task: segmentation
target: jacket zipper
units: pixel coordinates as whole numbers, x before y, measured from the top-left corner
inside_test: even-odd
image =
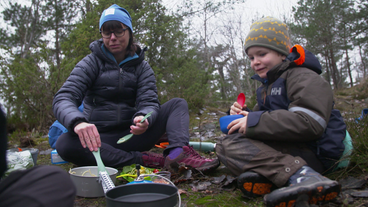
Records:
[[[265,101],[267,96],[268,86],[269,86],[268,83],[263,84],[265,85],[264,94],[263,100],[264,98],[263,102],[263,105],[265,105]]]
[[[93,101],[93,106],[89,115],[89,117],[88,121],[90,121],[94,110],[96,105],[96,101],[94,96]]]

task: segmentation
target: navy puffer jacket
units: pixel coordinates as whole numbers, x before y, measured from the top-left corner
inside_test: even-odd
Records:
[[[53,102],[53,111],[55,116],[68,130],[73,131],[76,124],[82,122],[87,122],[95,124],[100,133],[106,131],[118,128],[123,129],[128,129],[131,124],[134,117],[138,115],[144,115],[152,111],[154,112],[148,119],[151,127],[156,119],[160,106],[157,93],[156,80],[153,71],[149,65],[144,59],[144,53],[147,49],[135,51],[139,57],[126,62],[120,66],[113,60],[107,57],[101,48],[102,44],[102,39],[94,41],[90,45],[91,53],[81,60],[75,67],[66,81],[60,89],[55,95]],[[80,112],[78,108],[81,104],[84,99],[84,111]]]

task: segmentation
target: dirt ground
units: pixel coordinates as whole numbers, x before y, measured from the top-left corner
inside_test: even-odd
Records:
[[[221,165],[218,169],[208,174],[204,175],[198,172],[192,171],[192,175],[186,178],[177,178],[181,175],[172,175],[172,179],[181,194],[181,206],[184,207],[219,206],[264,206],[262,198],[248,199],[244,197],[241,192],[236,186],[236,178],[229,172],[225,166]],[[363,182],[363,184],[355,189],[343,187],[344,190],[336,201],[320,206],[368,206],[368,196],[364,197],[354,197],[350,195],[351,192],[357,190],[360,192],[364,192],[367,187],[366,182],[368,178],[368,173],[359,177],[355,177],[356,180],[347,182]],[[95,207],[106,206],[106,201],[104,197],[96,198],[84,198],[76,196],[74,207]],[[38,165],[42,164],[51,165],[50,155],[49,151],[51,150],[47,140],[43,140],[37,147],[40,151],[46,153],[38,155]],[[76,166],[70,163],[58,165],[67,171]],[[201,152],[201,155],[207,157],[216,157],[215,152]],[[119,177],[117,180],[116,186],[125,185],[127,181]],[[163,150],[159,148],[155,148],[151,151],[160,152]],[[215,140],[207,140],[205,141],[215,142]],[[122,169],[118,169],[120,174],[121,170]],[[347,178],[343,177],[342,180]]]
[[[229,172],[225,166],[221,165],[218,169],[208,174],[204,175],[198,172],[192,171],[192,175],[185,179],[176,177],[179,175],[173,175],[171,179],[179,190],[181,197],[181,206],[190,207],[213,206],[222,207],[226,206],[230,207],[237,206],[264,206],[262,198],[248,199],[243,196],[240,190],[236,188],[236,178]],[[349,195],[354,189],[345,188],[337,200],[321,206],[368,206],[368,196],[360,198],[356,197],[355,198]],[[106,206],[106,201],[104,197],[96,198],[85,198],[76,196],[74,207],[95,207]],[[367,187],[366,181],[368,178],[368,172],[367,174],[348,182],[357,182],[364,183],[357,189],[361,192],[364,192]],[[39,154],[37,164],[40,165],[52,165],[49,153],[47,154]],[[44,141],[36,147],[40,148],[40,152],[49,152],[50,149],[47,141]],[[67,171],[77,166],[70,163],[57,165]],[[124,185],[128,182],[121,178],[117,178],[116,186]],[[215,156],[213,152],[209,152],[205,153],[201,152],[202,156],[211,157]],[[158,152],[162,149],[157,148],[152,150]],[[119,168],[119,173],[122,171]]]
[[[184,178],[180,178],[173,175],[172,180],[179,190],[181,197],[181,206],[191,207],[212,206],[220,207],[229,206],[264,206],[262,198],[248,199],[242,196],[240,190],[236,188],[236,178],[229,172],[225,166],[221,165],[218,169],[206,175],[193,171],[191,175]],[[367,188],[368,172],[351,178],[344,176],[339,176],[339,173],[343,174],[342,170],[332,175],[335,178],[341,183],[343,183],[342,192],[335,201],[321,206],[368,206],[368,195]],[[219,130],[218,119],[225,114],[222,109],[213,109],[208,108],[191,117],[191,141],[203,140],[207,142],[215,142],[219,137],[223,136]],[[350,114],[351,117],[358,117],[362,108],[368,108],[368,100],[354,100],[346,96],[337,98],[336,104],[340,110],[343,109],[343,115]],[[39,165],[52,165],[50,157],[51,149],[46,135],[42,137],[33,137],[36,144],[35,148],[38,148],[40,152],[37,163]],[[106,206],[106,201],[104,197],[96,198],[85,198],[76,196],[74,207],[95,207]],[[67,171],[77,166],[70,163],[57,165]],[[215,152],[201,152],[201,155],[207,157],[215,157]],[[124,185],[128,182],[121,178],[117,180],[116,186]],[[13,140],[9,142],[9,147],[15,147],[19,144],[18,140]],[[153,150],[157,152],[163,149],[155,148]],[[307,203],[299,206],[309,206]],[[122,170],[118,168],[119,174]],[[352,183],[357,185],[352,187]]]

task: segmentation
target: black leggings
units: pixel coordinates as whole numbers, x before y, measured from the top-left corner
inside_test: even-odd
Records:
[[[135,164],[143,164],[141,152],[150,150],[165,133],[167,134],[169,145],[165,150],[163,154],[168,154],[169,150],[173,148],[188,145],[189,141],[189,115],[187,102],[183,99],[175,98],[170,100],[162,105],[155,123],[144,133],[140,135],[135,135],[127,141],[121,144],[117,144],[117,141],[122,137],[130,133],[130,129],[118,129],[106,132],[100,133],[101,143],[100,153],[103,161],[106,166],[113,167],[120,167]],[[96,165],[96,162],[91,152],[88,148],[83,148],[77,135],[73,132],[69,132],[61,135],[57,140],[56,147],[58,154],[66,161],[82,166],[89,166]]]

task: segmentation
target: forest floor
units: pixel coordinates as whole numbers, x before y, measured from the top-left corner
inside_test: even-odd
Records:
[[[219,206],[264,206],[262,198],[248,199],[242,196],[241,192],[236,186],[236,178],[229,172],[225,166],[221,165],[219,168],[209,174],[204,175],[193,171],[192,176],[180,181],[176,180],[172,180],[181,193],[181,206]],[[319,206],[368,206],[368,194],[367,187],[368,173],[365,169],[361,169],[359,174],[353,173],[357,166],[349,167],[327,175],[327,177],[337,180],[342,184],[342,192],[335,201]],[[191,114],[191,126],[190,131],[191,137],[191,141],[215,142],[224,135],[221,133],[218,121],[220,117],[225,115],[225,107],[219,108],[214,108],[208,107],[195,114]],[[366,97],[357,96],[348,91],[335,94],[335,99],[336,107],[341,110],[344,117],[347,122],[353,122],[355,117],[360,117],[362,109],[368,108],[368,92]],[[50,157],[51,149],[46,136],[41,137],[32,137],[38,145],[34,146],[40,150],[37,160],[37,165],[52,165]],[[106,202],[104,197],[94,198],[85,198],[76,196],[74,207],[95,207],[106,206]],[[19,138],[12,137],[8,145],[14,147],[19,146]],[[56,165],[68,171],[76,166],[70,163]],[[216,157],[215,152],[201,152],[201,155],[208,157]],[[123,185],[127,182],[121,178],[117,180],[116,186]],[[154,147],[153,151],[160,152],[162,149]],[[229,105],[232,103],[228,103],[224,105]],[[122,172],[120,168],[118,173]]]

